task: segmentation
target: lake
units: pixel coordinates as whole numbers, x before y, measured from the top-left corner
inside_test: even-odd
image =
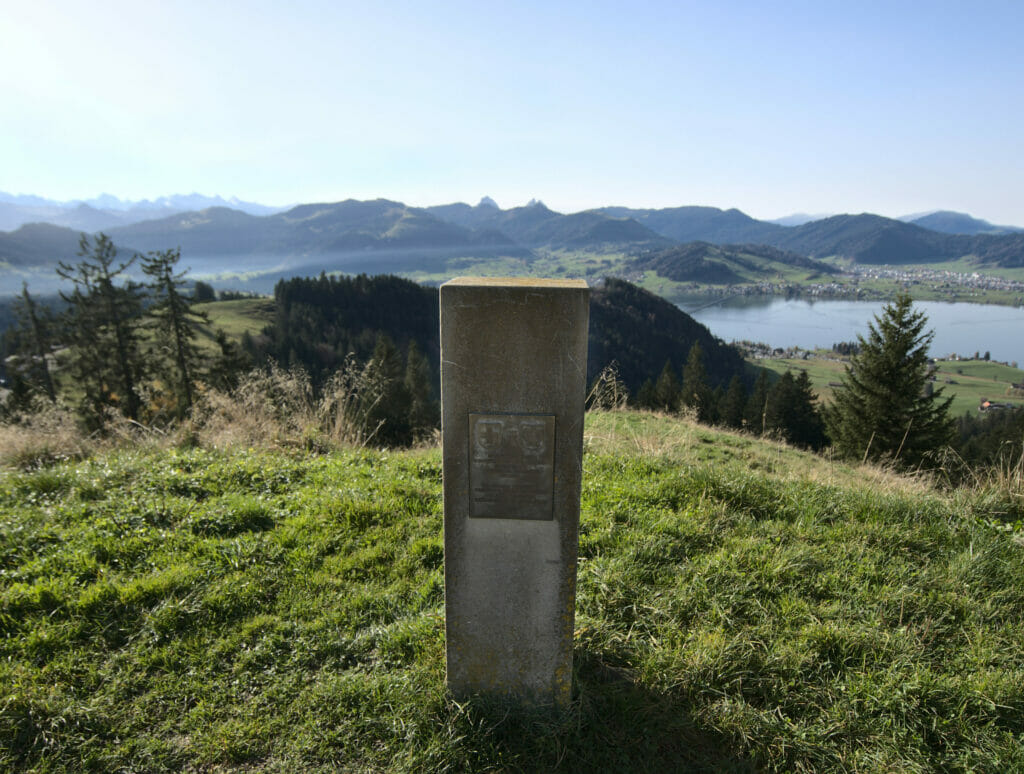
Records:
[[[710,329],[711,333],[727,342],[741,340],[763,342],[773,347],[830,348],[834,343],[855,340],[858,333],[866,336],[868,322],[881,312],[886,303],[874,301],[793,299],[763,296],[743,296],[726,299],[718,303],[704,295],[682,299],[678,306]],[[1024,308],[965,303],[915,301],[914,308],[928,315],[928,328],[936,332],[930,351],[932,357],[942,357],[955,352],[962,356],[989,351],[993,360],[1024,363]]]

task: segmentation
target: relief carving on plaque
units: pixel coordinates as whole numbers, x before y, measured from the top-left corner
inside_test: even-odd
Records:
[[[539,520],[551,520],[553,516],[555,417],[550,415],[504,414],[469,414],[470,446],[470,516],[474,518],[493,518]]]

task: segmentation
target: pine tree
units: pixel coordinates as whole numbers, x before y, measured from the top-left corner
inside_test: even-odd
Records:
[[[200,368],[201,356],[195,342],[201,324],[209,325],[209,316],[191,309],[195,299],[181,292],[186,285],[185,272],[174,273],[181,252],[175,249],[149,253],[143,261],[142,270],[152,278],[151,291],[153,302],[148,312],[154,323],[153,347],[156,353],[154,360],[162,366],[161,370],[166,372],[176,394],[177,414],[182,415],[190,409],[195,399],[195,384]]]
[[[793,445],[808,447],[816,450],[822,448],[826,441],[823,422],[815,406],[815,397],[812,386],[806,371],[802,370],[797,378],[789,371],[785,372],[769,391],[765,410],[765,430],[774,432]]]
[[[253,367],[253,357],[249,354],[254,348],[251,335],[247,330],[243,334],[241,344],[235,342],[229,339],[226,332],[222,328],[217,328],[215,334],[215,342],[218,348],[218,352],[207,372],[207,377],[211,386],[223,392],[227,392],[236,388],[241,375]]]
[[[56,402],[56,392],[48,361],[53,348],[55,320],[49,309],[45,307],[40,308],[28,291],[27,283],[23,283],[23,290],[16,303],[16,313],[19,320],[19,326],[11,332],[10,337],[16,342],[15,349],[18,365],[16,374],[12,374],[12,380],[20,379],[19,387],[30,393],[43,392],[51,402]]]
[[[725,395],[720,405],[720,417],[722,424],[728,427],[737,429],[742,427],[747,399],[747,394],[742,380],[737,373],[732,377]]]
[[[952,424],[947,413],[953,397],[942,399],[942,388],[926,396],[928,352],[934,333],[924,332],[927,319],[922,312],[911,311],[912,301],[908,295],[902,294],[869,323],[869,337],[859,336],[860,352],[851,358],[842,381],[825,413],[826,424],[838,452],[844,456],[878,460],[886,457],[904,465],[916,464],[929,452],[948,442],[952,433]]]
[[[635,402],[638,407],[644,409],[654,409],[656,405],[655,391],[654,382],[648,377],[641,385],[636,396]]]
[[[769,389],[769,377],[768,370],[762,368],[759,373],[752,392],[747,402],[744,418],[747,429],[754,434],[761,435],[765,430],[765,413]]]
[[[440,415],[438,402],[431,399],[431,388],[432,380],[429,364],[426,358],[420,351],[415,339],[411,339],[409,345],[406,358],[406,366],[404,378],[404,385],[409,397],[408,423],[414,440],[428,435],[439,425]]]
[[[699,341],[695,341],[688,354],[687,362],[683,370],[682,388],[680,394],[680,400],[682,405],[696,410],[698,421],[708,423],[714,421],[715,407],[714,395],[707,381],[707,373],[705,368],[703,350]]]
[[[367,426],[371,428],[379,427],[373,441],[386,446],[403,446],[413,442],[409,419],[411,399],[404,381],[404,371],[400,354],[391,338],[386,334],[378,334],[370,364],[379,392],[373,397],[374,403],[368,413]]]
[[[827,445],[828,441],[824,420],[822,413],[817,404],[817,398],[808,374],[806,370],[801,370],[795,381],[795,423],[793,432],[791,436],[791,443],[817,450]]]
[[[661,373],[654,385],[653,396],[653,408],[660,411],[673,412],[679,410],[680,384],[670,360],[666,360]]]
[[[56,270],[60,277],[73,283],[71,293],[60,292],[68,307],[65,314],[63,336],[69,347],[69,368],[72,377],[82,392],[81,409],[87,423],[95,427],[103,426],[105,408],[114,406],[133,421],[139,418],[141,406],[138,390],[144,371],[138,328],[142,310],[142,287],[129,280],[117,285],[135,261],[135,256],[126,261],[116,262],[117,250],[109,238],[101,232],[92,243],[87,235],[81,235],[79,255],[83,259],[74,266],[61,262]]]
[[[197,303],[211,302],[216,301],[216,292],[211,284],[201,281],[196,281],[194,284],[192,298]]]

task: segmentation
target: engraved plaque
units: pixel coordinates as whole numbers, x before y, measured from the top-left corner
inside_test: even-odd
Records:
[[[489,518],[543,520],[553,519],[555,417],[550,415],[505,414],[469,414],[470,445],[470,516],[474,518]]]

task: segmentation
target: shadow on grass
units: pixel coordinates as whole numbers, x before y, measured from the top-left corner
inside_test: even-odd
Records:
[[[575,691],[572,705],[564,712],[519,706],[478,697],[463,705],[460,721],[463,743],[473,748],[468,757],[474,770],[486,771],[615,772],[757,772],[757,764],[738,750],[738,740],[700,725],[684,700],[642,686],[624,669],[608,666],[597,654],[577,650]]]

